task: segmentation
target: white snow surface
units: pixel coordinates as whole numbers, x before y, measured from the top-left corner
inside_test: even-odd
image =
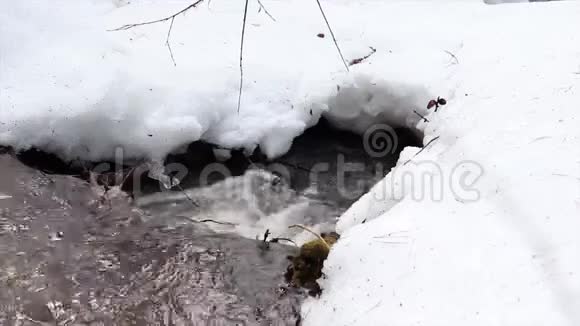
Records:
[[[159,160],[197,138],[250,150],[258,146],[272,158],[285,152],[294,138],[324,115],[340,127],[362,132],[376,122],[415,128],[425,134],[426,149],[405,148],[397,167],[341,217],[336,228],[342,235],[325,264],[322,297],[309,299],[302,308],[303,325],[478,325],[541,326],[580,325],[580,125],[578,107],[580,100],[580,3],[572,1],[491,6],[478,1],[322,1],[347,61],[364,56],[372,45],[378,52],[346,73],[314,1],[261,0],[277,21],[258,11],[259,5],[251,0],[244,53],[244,91],[241,109],[237,112],[239,77],[238,57],[243,1],[215,0],[175,19],[170,41],[177,66],[173,64],[165,43],[169,22],[118,32],[106,31],[124,24],[155,19],[183,8],[188,1],[54,1],[48,10],[40,1],[25,1],[0,1],[0,143],[22,148],[38,146],[67,158],[102,159],[112,157],[116,146],[125,148],[125,155]],[[424,108],[429,98],[444,96],[449,103],[435,113]],[[420,122],[413,110],[426,115],[430,122]],[[431,173],[432,186],[422,180]]]
[[[397,49],[415,49],[419,58],[435,57],[444,49],[457,56],[446,65],[436,64],[423,68],[421,78],[432,77],[430,87],[436,84],[448,98],[449,105],[428,116],[429,122],[417,126],[425,131],[425,144],[438,137],[419,154],[417,148],[406,148],[397,167],[341,217],[336,229],[343,235],[325,263],[322,297],[308,301],[303,307],[304,325],[516,325],[580,325],[580,237],[580,121],[578,112],[580,96],[580,52],[579,48],[580,2],[561,2],[492,6],[475,3],[434,2],[420,4],[368,3],[352,13],[355,25],[362,24],[369,30],[382,28],[381,39]],[[409,60],[406,65],[415,65],[417,61]],[[363,18],[363,12],[374,13]]]
[[[39,1],[0,1],[0,106],[0,143],[23,149],[33,146],[57,153],[65,159],[112,159],[116,147],[122,147],[125,157],[159,160],[195,140],[202,139],[228,147],[244,148],[251,151],[258,145],[269,158],[281,155],[289,149],[292,139],[317,122],[321,112],[329,110],[328,102],[337,94],[337,85],[357,87],[347,103],[349,120],[360,113],[377,115],[380,110],[395,125],[403,122],[412,126],[419,118],[409,114],[412,108],[423,108],[429,97],[421,85],[406,85],[394,76],[372,73],[362,67],[348,75],[329,37],[322,39],[315,36],[321,32],[328,34],[315,2],[306,4],[296,1],[271,1],[267,8],[277,15],[274,23],[253,0],[249,9],[244,50],[244,83],[241,107],[237,112],[239,77],[239,55],[243,2],[228,0],[202,4],[175,19],[170,40],[176,67],[165,44],[171,21],[117,32],[108,31],[129,23],[143,22],[167,16],[185,7],[189,1],[91,1],[56,1],[49,10]],[[337,18],[336,33],[342,35],[341,41],[347,60],[365,55],[381,31],[366,31],[364,27],[341,23]],[[377,99],[392,99],[394,104],[405,103],[398,110],[384,110],[389,103],[367,102],[367,93],[377,93]],[[347,14],[348,6],[333,3],[328,9],[329,13],[338,18]],[[389,55],[388,48],[382,48],[380,57],[384,63]],[[336,113],[345,115],[338,100]]]

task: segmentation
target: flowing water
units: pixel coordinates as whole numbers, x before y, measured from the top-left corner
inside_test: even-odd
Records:
[[[218,234],[201,224],[172,226],[160,219],[151,219],[130,205],[126,195],[113,189],[104,197],[85,182],[69,176],[46,176],[21,164],[8,155],[1,155],[0,159],[1,173],[0,251],[0,325],[272,325],[295,325],[299,320],[299,302],[303,296],[300,292],[285,288],[282,276],[287,264],[285,256],[293,251],[291,247],[273,244],[266,251],[259,242],[231,234]]]
[[[297,223],[310,225],[319,230],[332,229],[336,217],[387,171],[376,171],[377,163],[392,167],[397,155],[386,158],[371,158],[363,152],[359,137],[315,127],[297,140],[289,153],[276,161],[278,168],[269,163],[261,168],[251,162],[234,165],[232,177],[215,179],[206,184],[198,184],[199,169],[182,179],[180,191],[157,191],[144,185],[142,193],[133,192],[134,200],[116,187],[107,191],[72,176],[42,173],[37,169],[24,165],[11,154],[0,154],[0,325],[296,325],[300,323],[300,304],[305,296],[303,291],[287,287],[282,277],[287,265],[286,255],[295,253],[296,247],[273,243],[267,248],[256,237],[262,237],[267,228],[275,236],[285,236],[301,243],[307,235],[289,231],[287,226]],[[338,153],[348,162],[364,162],[363,170],[338,177],[337,170],[341,165]],[[328,169],[313,179],[310,170],[317,163],[328,163]],[[188,155],[199,159],[200,155],[190,151]],[[279,165],[287,167],[280,173]]]

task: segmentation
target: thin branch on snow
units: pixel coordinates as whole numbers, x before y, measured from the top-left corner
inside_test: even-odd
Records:
[[[457,57],[451,52],[447,50],[442,50],[451,56],[455,61],[453,64],[459,64],[459,61]]]
[[[127,24],[109,31],[122,31],[141,26],[149,25],[163,22],[170,21],[170,25],[168,31],[165,43],[169,51],[174,66],[176,66],[176,62],[174,58],[173,52],[169,41],[171,34],[174,21],[177,16],[193,8],[205,0],[198,0],[181,10],[169,16],[160,19],[138,23]],[[245,0],[242,30],[240,44],[239,66],[240,72],[240,79],[238,96],[237,111],[239,113],[241,106],[241,102],[243,87],[243,50],[246,24],[249,0]],[[329,23],[325,13],[319,0],[316,0],[323,17],[332,37],[334,43],[337,49],[343,63],[347,71],[349,71],[348,65],[344,58],[336,39],[333,31]],[[270,13],[266,9],[260,0],[257,0],[260,6],[272,20],[276,21]]]
[[[123,31],[131,29],[137,27],[142,26],[159,23],[167,21],[170,21],[170,24],[168,32],[165,43],[169,51],[174,67],[176,64],[173,53],[172,49],[169,42],[172,30],[174,19],[178,16],[195,7],[199,4],[205,0],[198,0],[193,3],[189,5],[181,10],[171,15],[164,18],[159,19],[145,22],[129,24],[124,25],[118,28],[110,30],[108,31]]]
[[[240,77],[239,90],[237,108],[237,112],[239,113],[241,105],[241,101],[243,85],[243,50],[245,31],[247,15],[248,7],[249,0],[245,0],[245,3],[243,19],[242,29],[240,45],[239,66],[240,70]]]
[[[172,49],[169,42],[175,16],[171,20],[170,26],[168,32],[166,40],[166,46],[167,46],[170,53],[171,58],[173,63],[174,63],[174,66],[176,66],[176,64],[172,50]]]
[[[167,17],[151,21],[143,22],[141,23],[127,24],[115,29],[111,30],[112,31],[118,31],[127,30],[135,27],[153,24],[162,22],[167,21],[173,19],[177,16],[191,9],[196,7],[199,4],[205,0],[197,0],[197,1],[189,5],[183,9]]]
[[[336,48],[345,67],[348,72],[349,68],[347,63],[341,51],[336,39],[333,31],[331,27],[324,11],[320,2],[320,0],[316,0],[322,15],[329,30],[334,43]]]
[[[376,53],[376,49],[372,47],[369,46],[369,47],[371,51],[370,53],[360,58],[358,58],[354,59],[349,62],[349,66],[350,66],[361,63],[363,61],[367,59],[375,53]]]
[[[270,14],[266,8],[262,3],[260,0],[257,0],[257,1],[260,6],[260,8],[258,12],[262,11],[263,9],[267,16],[269,16],[275,23],[276,21],[276,19]]]
[[[573,178],[577,180],[580,181],[580,177],[577,177],[572,175],[556,173],[552,173],[553,177],[554,176],[564,177]]]
[[[405,235],[410,231],[404,230],[400,230],[402,231],[397,231],[391,232],[381,236],[374,236],[373,239],[395,238],[408,238],[408,235]]]
[[[379,300],[375,305],[370,308],[365,312],[357,317],[353,320],[345,324],[346,325],[351,325],[358,321],[360,317],[367,315],[373,310],[377,308],[382,302],[382,300]]]
[[[407,164],[429,146],[435,141],[441,137],[439,135],[431,140],[422,148],[410,159],[406,161],[403,165],[405,165]]]
[[[382,236],[376,236],[372,238],[375,239],[375,242],[383,243],[388,244],[408,244],[408,241],[404,241],[410,238],[405,234],[409,231],[395,231],[397,232],[392,232]],[[381,239],[379,240],[376,239]]]

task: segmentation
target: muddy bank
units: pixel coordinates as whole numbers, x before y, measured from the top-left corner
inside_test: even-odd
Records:
[[[0,162],[0,325],[202,325],[206,324],[295,325],[299,319],[299,306],[302,295],[284,289],[282,276],[287,264],[285,257],[292,249],[275,243],[268,252],[260,249],[259,242],[228,234],[216,234],[201,224],[184,224],[171,228],[161,219],[145,216],[130,204],[125,195],[110,190],[107,198],[81,180],[69,176],[47,175],[25,166],[8,154],[1,154]]]

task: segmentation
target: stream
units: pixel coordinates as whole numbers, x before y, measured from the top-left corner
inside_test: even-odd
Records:
[[[287,229],[297,223],[310,226],[318,232],[332,230],[337,217],[394,165],[403,146],[419,144],[414,137],[404,132],[398,134],[400,147],[396,153],[376,158],[366,154],[359,136],[332,129],[323,122],[296,138],[290,152],[271,163],[253,155],[249,159],[239,153],[224,153],[200,143],[192,144],[187,152],[169,157],[166,163],[177,163],[188,167],[188,174],[180,177],[180,185],[169,191],[144,175],[131,178],[128,193],[114,186],[107,191],[70,174],[65,165],[55,163],[49,167],[31,153],[16,155],[5,149],[0,157],[0,325],[300,325],[300,305],[306,294],[301,289],[288,288],[283,278],[288,262],[285,257],[297,251],[292,245],[273,243],[266,248],[261,240],[265,231],[302,243],[312,236]],[[361,163],[362,168],[341,177],[337,174],[344,162]],[[203,172],[209,164],[227,168],[229,176]],[[322,163],[323,169],[313,179],[311,170]]]

